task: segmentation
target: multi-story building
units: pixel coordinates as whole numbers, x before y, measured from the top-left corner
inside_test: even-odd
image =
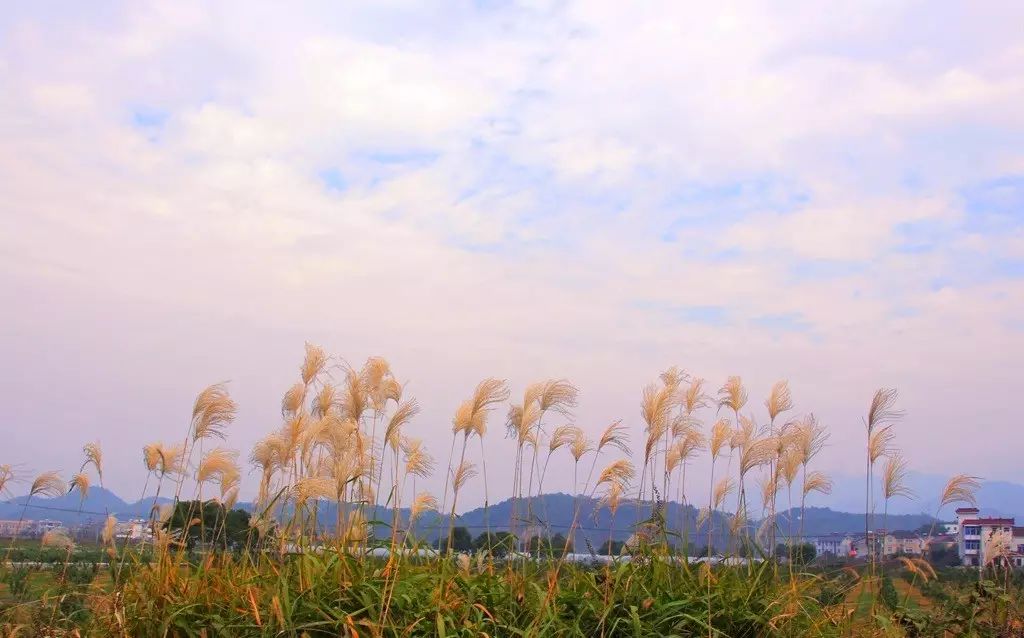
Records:
[[[62,522],[46,519],[40,520],[0,520],[0,537],[30,537],[39,538],[46,532],[63,526]]]
[[[17,537],[29,534],[35,521],[23,520],[0,520],[0,537]]]
[[[978,507],[963,507],[956,510],[957,522],[959,529],[957,536],[958,553],[963,565],[982,567],[996,559],[1013,566],[1024,566],[1024,527],[1016,527],[1014,517],[989,517],[981,516]]]
[[[919,556],[923,554],[927,543],[925,538],[917,532],[899,530],[886,533],[881,530],[869,533],[866,541],[864,534],[835,533],[808,538],[808,542],[813,542],[818,556],[853,557],[866,557],[873,551],[886,557],[901,555]]]
[[[816,555],[821,556],[847,557],[850,553],[852,540],[850,534],[840,533],[831,533],[831,534],[816,536],[807,540],[814,543],[816,551]]]
[[[121,542],[135,542],[152,540],[152,533],[149,527],[149,522],[143,519],[135,519],[125,522],[120,522],[116,524],[114,533],[117,540]]]
[[[883,545],[883,556],[907,555],[912,556],[921,556],[924,552],[926,541],[920,533],[909,531],[896,530],[890,532],[884,536]]]

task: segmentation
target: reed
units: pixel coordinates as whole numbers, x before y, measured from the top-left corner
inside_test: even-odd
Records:
[[[145,497],[151,479],[157,483],[149,523],[153,541],[143,549],[115,543],[116,518],[107,516],[99,535],[115,577],[86,596],[89,613],[75,617],[40,599],[23,635],[189,635],[205,628],[227,635],[518,635],[617,636],[621,635],[796,636],[874,635],[907,619],[907,608],[854,619],[840,603],[823,603],[822,591],[843,581],[839,576],[809,572],[792,560],[781,575],[774,557],[780,490],[789,501],[789,538],[802,540],[807,497],[831,492],[832,480],[815,465],[829,432],[811,413],[786,421],[794,406],[788,382],[776,382],[757,415],[740,376],[729,377],[712,401],[701,378],[672,366],[641,390],[636,424],[643,427],[634,465],[627,421],[616,420],[593,434],[572,419],[580,389],[564,378],[533,383],[507,410],[513,515],[508,531],[547,522],[547,511],[533,511],[553,468],[572,462],[573,514],[562,549],[529,558],[515,552],[528,538],[492,541],[491,519],[486,518],[486,542],[469,551],[455,550],[454,528],[467,484],[477,476],[483,480],[485,509],[490,506],[485,445],[490,414],[510,399],[506,380],[487,377],[454,407],[449,457],[442,498],[417,488],[438,466],[425,440],[414,435],[420,408],[382,356],[353,367],[309,343],[295,380],[282,394],[280,423],[258,440],[246,457],[258,480],[253,510],[241,532],[229,530],[228,517],[238,501],[245,469],[227,441],[238,410],[224,382],[207,387],[198,394],[181,445],[153,442],[142,447]],[[883,533],[891,499],[912,496],[906,488],[907,460],[895,449],[896,391],[879,390],[867,411],[865,531],[871,531],[874,500],[871,484],[877,464],[882,463]],[[582,504],[590,501],[609,516],[606,546],[611,548],[619,508],[631,501],[652,509],[650,518],[635,529],[625,551],[605,564],[578,565],[567,558],[569,548],[581,546]],[[41,473],[31,484],[27,500],[77,491],[83,503],[93,478],[103,482],[104,458],[98,442],[84,445],[85,462],[67,485],[58,472]],[[687,467],[704,454],[709,461],[707,500],[695,524],[706,533],[707,551],[696,568],[688,560]],[[938,507],[973,501],[979,482],[959,474],[945,487]],[[925,560],[907,558],[901,564],[912,577],[932,584],[937,574]],[[65,575],[77,550],[66,535],[51,532],[42,543],[65,551]],[[761,521],[752,520],[746,485],[760,484]],[[735,557],[734,547],[755,558],[740,568],[713,561]],[[15,479],[11,465],[0,466],[0,493],[8,493]],[[682,513],[677,534],[663,510],[674,499]],[[4,629],[26,618],[19,609],[0,609]],[[166,481],[176,485],[173,505],[157,507]],[[335,507],[335,522],[322,525],[319,508]],[[988,547],[997,558],[1009,551],[1001,538]],[[800,529],[794,531],[795,490],[799,499]],[[682,557],[668,546],[674,537],[682,538]],[[152,553],[152,562],[140,561],[141,551]],[[867,586],[876,572],[872,555]]]

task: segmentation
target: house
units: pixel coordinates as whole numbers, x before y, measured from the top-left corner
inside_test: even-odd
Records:
[[[845,533],[832,533],[806,539],[814,544],[817,556],[824,556],[845,557],[850,555],[852,539],[850,535]]]
[[[135,519],[125,522],[120,522],[115,525],[114,536],[118,542],[130,542],[147,541],[152,540],[152,533],[149,527],[149,522],[143,519]]]
[[[0,537],[14,537],[28,535],[32,527],[33,521],[21,520],[0,520]]]
[[[62,523],[58,521],[44,519],[42,520],[0,520],[0,537],[26,537],[39,538],[48,531],[62,527]]]
[[[884,536],[884,546],[882,554],[887,557],[899,555],[920,556],[924,553],[926,542],[922,536],[916,532],[898,530],[894,530]]]
[[[956,510],[957,522],[959,529],[957,536],[958,554],[963,565],[982,567],[990,563],[998,561],[1013,566],[1024,567],[1024,527],[1015,526],[1015,519],[1011,517],[993,517],[981,516],[978,507],[963,507]]]
[[[876,556],[891,557],[899,555],[922,556],[928,544],[926,538],[917,532],[901,530],[886,531],[882,530],[868,532],[867,538],[863,533],[853,535],[848,537],[848,555],[856,557],[869,557],[873,552]]]

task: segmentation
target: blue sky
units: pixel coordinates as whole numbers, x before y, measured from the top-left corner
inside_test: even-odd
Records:
[[[848,449],[860,444],[860,419],[876,386],[899,386],[909,415],[899,435],[920,472],[963,471],[1024,482],[1013,447],[993,445],[982,461],[961,454],[964,428],[991,442],[1016,437],[1018,416],[993,396],[1014,396],[1024,343],[1024,58],[1019,36],[1024,10],[1018,2],[988,2],[983,11],[954,2],[816,3],[741,2],[732,6],[597,2],[300,3],[286,10],[272,3],[110,2],[82,11],[75,3],[29,3],[0,16],[0,223],[0,294],[6,311],[0,319],[0,354],[6,362],[0,393],[11,424],[49,435],[13,441],[0,460],[38,469],[73,468],[82,437],[99,437],[117,454],[134,457],[143,442],[176,437],[196,389],[230,378],[244,409],[231,443],[243,449],[273,426],[278,395],[288,386],[306,339],[352,361],[386,355],[425,407],[417,426],[428,440],[444,436],[454,405],[482,376],[503,375],[518,389],[539,378],[568,376],[583,388],[578,423],[594,431],[617,417],[638,426],[640,387],[674,363],[719,385],[728,374],[743,374],[758,398],[779,378],[790,378],[799,412],[813,411],[835,429],[827,461],[838,471],[857,471]],[[129,464],[110,472],[114,486],[132,486],[136,469]]]

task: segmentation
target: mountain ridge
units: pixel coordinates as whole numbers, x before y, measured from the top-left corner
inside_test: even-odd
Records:
[[[572,527],[576,528],[577,542],[590,542],[596,546],[608,540],[626,540],[639,525],[655,516],[663,518],[674,542],[688,541],[700,545],[707,544],[709,529],[707,522],[697,525],[698,508],[673,502],[622,501],[615,516],[595,498],[558,493],[552,493],[529,499],[507,499],[489,506],[470,509],[456,516],[455,525],[467,527],[474,536],[485,531],[513,531],[520,535],[529,530],[546,534],[565,533]],[[130,503],[105,488],[94,487],[83,502],[76,493],[50,499],[31,498],[28,509],[24,507],[26,496],[0,503],[0,519],[57,520],[65,524],[95,523],[112,514],[120,520],[147,517],[154,503],[152,496]],[[864,513],[836,511],[828,507],[808,506],[805,510],[803,534],[855,533],[864,527]],[[448,516],[429,512],[417,521],[415,533],[419,536],[432,539],[448,531]],[[932,522],[932,517],[925,514],[889,514],[888,527],[894,530],[912,530]],[[730,518],[727,512],[716,511],[711,518],[711,539],[713,544],[725,542]],[[366,519],[375,521],[378,535],[389,525],[393,515],[391,509],[366,507]],[[337,519],[337,504],[322,501],[318,508],[318,519],[321,526],[331,529]],[[779,530],[799,529],[799,507],[778,512]],[[400,525],[407,526],[409,510],[403,507],[399,512]],[[241,502],[236,507],[252,512],[252,503]],[[172,502],[169,498],[161,497],[157,503]],[[750,525],[756,529],[757,520]]]

